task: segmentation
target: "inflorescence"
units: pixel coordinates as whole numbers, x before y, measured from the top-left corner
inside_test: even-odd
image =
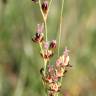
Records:
[[[66,47],[64,50],[64,53],[56,59],[55,64],[51,64],[49,63],[50,59],[51,58],[52,58],[55,52],[57,45],[56,40],[48,41],[45,40],[44,31],[45,26],[44,23],[40,23],[42,24],[37,24],[36,31],[35,35],[32,37],[32,41],[36,43],[40,46],[40,50],[41,48],[40,54],[44,61],[44,65],[40,70],[40,74],[41,72],[42,79],[44,86],[44,87],[47,91],[48,96],[55,96],[55,94],[58,94],[61,88],[62,78],[63,78],[65,74],[71,66],[69,62],[69,54],[68,56],[69,51]],[[41,6],[43,14],[45,14],[46,16],[48,9],[48,1],[46,0],[44,0]],[[34,2],[38,2],[38,0],[31,0]]]

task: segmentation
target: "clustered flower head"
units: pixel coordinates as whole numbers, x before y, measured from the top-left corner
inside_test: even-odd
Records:
[[[45,25],[44,23],[40,23],[42,24],[37,24],[36,31],[35,35],[32,37],[32,41],[36,43],[40,46],[41,52],[40,50],[40,54],[44,61],[44,65],[40,70],[41,75],[42,77],[43,83],[46,89],[47,89],[48,95],[49,96],[55,96],[55,94],[56,94],[60,91],[62,83],[62,79],[67,71],[68,71],[69,68],[72,67],[69,62],[69,54],[68,56],[69,51],[66,47],[64,50],[64,52],[60,57],[59,55],[54,64],[50,64],[50,57],[51,59],[54,55],[57,45],[57,44],[56,40],[52,40],[52,41],[45,40],[45,36],[43,35],[45,35],[44,31]],[[44,1],[41,5],[42,10],[45,16],[46,13],[47,15],[48,9],[48,2],[49,1],[45,0]],[[33,2],[37,2],[37,0],[32,0]]]
[[[60,91],[61,86],[62,84],[61,85],[62,82],[61,81],[64,76],[64,75],[70,66],[71,67],[70,63],[69,65],[69,57],[67,48],[66,47],[62,56],[59,56],[59,59],[58,57],[55,63],[55,64],[52,65],[48,63],[47,66],[46,70],[46,74],[42,74],[42,78],[44,83],[47,87],[48,91],[48,94],[51,94],[48,96],[55,96],[53,95]],[[41,73],[43,73],[44,70],[43,69]]]
[[[56,60],[55,64],[50,64],[49,62],[50,58],[54,55],[54,50],[56,49],[57,45],[56,40],[48,41],[46,42],[44,39],[44,32],[43,34],[44,28],[44,24],[37,24],[36,32],[34,36],[32,38],[33,42],[37,43],[41,45],[42,49],[40,52],[42,58],[47,61],[46,70],[45,70],[43,66],[40,71],[42,77],[43,83],[44,81],[44,86],[46,86],[48,91],[48,93],[49,95],[47,96],[55,96],[53,95],[60,91],[61,85],[62,85],[61,82],[62,84],[61,80],[64,76],[64,75],[67,71],[70,66],[71,68],[71,65],[69,63],[69,54],[68,56],[69,50],[66,48],[65,47],[64,53],[56,59]]]

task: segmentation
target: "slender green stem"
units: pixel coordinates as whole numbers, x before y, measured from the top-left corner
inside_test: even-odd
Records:
[[[59,41],[58,46],[58,55],[59,57],[60,45],[61,41],[61,37],[62,25],[62,18],[63,14],[64,2],[66,0],[62,0],[62,3],[60,16],[60,24],[59,35],[59,39],[58,43]]]
[[[43,52],[42,43],[39,43],[40,49],[43,54]]]
[[[46,43],[48,39],[47,36],[48,38],[47,33],[47,24],[45,19],[44,22],[45,26],[46,36]]]

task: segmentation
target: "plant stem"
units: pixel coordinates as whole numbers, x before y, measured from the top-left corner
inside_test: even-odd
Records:
[[[60,16],[60,25],[59,29],[60,27],[59,32],[59,39],[58,43],[59,41],[58,46],[58,55],[59,57],[60,45],[61,41],[61,37],[62,25],[62,18],[63,14],[64,2],[66,0],[62,0],[62,3]]]
[[[46,36],[46,43],[48,39],[47,36],[48,38],[47,33],[47,24],[45,19],[44,22],[45,26]]]
[[[43,54],[43,49],[41,44],[43,43],[39,43],[40,49]]]

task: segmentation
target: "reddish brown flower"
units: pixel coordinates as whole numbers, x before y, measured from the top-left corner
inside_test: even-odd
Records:
[[[43,41],[44,37],[43,28],[44,30],[44,25],[43,24],[39,25],[41,24],[37,24],[36,33],[32,39],[33,42],[35,42],[39,43]]]
[[[42,4],[42,9],[45,15],[47,13],[48,9],[48,1],[45,0]]]
[[[41,56],[45,59],[49,59],[52,55],[53,57],[53,53],[52,50],[44,50],[43,54],[41,51]]]
[[[56,48],[56,40],[52,40],[50,43],[50,49],[52,49]]]
[[[32,39],[33,42],[37,42],[38,43],[42,42],[44,38],[44,34],[42,33],[36,33]]]

